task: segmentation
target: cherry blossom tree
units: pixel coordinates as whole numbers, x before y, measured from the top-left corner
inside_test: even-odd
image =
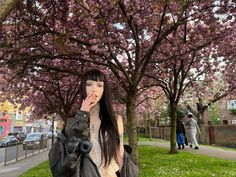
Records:
[[[206,142],[204,123],[204,115],[210,105],[229,95],[234,95],[235,87],[235,48],[236,50],[235,43],[236,36],[235,27],[235,15],[230,16],[224,16],[220,19],[225,26],[230,26],[227,31],[227,35],[224,36],[224,40],[217,41],[214,45],[214,47],[218,51],[212,56],[220,62],[218,69],[214,67],[215,73],[210,80],[206,78],[206,81],[201,79],[194,87],[189,89],[193,91],[192,96],[198,98],[194,101],[196,104],[195,110],[189,103],[185,102],[186,106],[197,118],[203,133],[201,135],[201,140],[203,143]],[[231,14],[235,14],[235,10],[234,12]],[[189,90],[187,94],[189,95]],[[186,102],[186,95],[185,100]]]
[[[229,86],[226,80],[224,82],[223,80],[223,76],[218,77],[220,78],[215,77],[215,78],[210,84],[209,80],[208,82],[204,82],[204,80],[198,81],[199,83],[198,87],[189,88],[187,89],[185,94],[182,99],[184,103],[188,110],[192,112],[195,116],[200,124],[203,123],[204,125],[204,116],[209,106],[223,98],[229,95],[231,91],[229,90]],[[194,103],[196,104],[195,108],[193,108],[193,104],[188,104],[190,103]]]
[[[0,24],[2,23],[11,12],[16,6],[16,5],[18,2],[18,0],[3,0],[1,1],[0,2]]]
[[[222,57],[223,63],[224,61],[226,66],[225,73],[224,78],[223,78],[228,84],[228,88],[230,92],[234,92],[236,88],[236,48],[236,30],[235,15],[234,18],[230,20],[231,21],[227,24],[230,26],[232,26],[232,29],[227,37],[219,43],[218,44],[218,48]]]
[[[137,117],[138,126],[140,127],[142,125],[146,127],[144,128],[148,128],[148,123],[146,123],[150,120],[152,120],[152,122],[157,122],[152,126],[157,126],[157,124],[160,114],[161,111],[159,106],[161,105],[160,100],[162,103],[164,99],[165,101],[165,96],[161,88],[152,86],[154,87],[148,88],[147,89],[142,91],[142,92],[138,97],[136,105]]]
[[[223,98],[230,94],[230,91],[227,82],[222,79],[224,75],[223,76],[221,72],[221,76],[213,77],[215,78],[211,80],[211,83],[208,79],[206,83],[204,80],[202,80],[196,81],[195,87],[187,88],[184,95],[183,96],[181,101],[184,104],[188,111],[192,112],[196,118],[198,123],[201,130],[200,141],[202,143],[206,143],[206,138],[205,125],[205,114],[209,107]]]
[[[5,65],[12,69],[17,70],[21,76],[28,74],[33,67],[45,68],[67,72],[67,68],[63,68],[53,64],[53,60],[61,59],[67,61],[74,61],[78,63],[87,62],[91,62],[109,67],[120,82],[121,86],[127,95],[123,99],[127,106],[127,110],[129,142],[137,158],[137,141],[135,111],[135,104],[138,90],[137,87],[141,80],[150,56],[154,49],[164,36],[168,35],[172,29],[177,28],[178,24],[169,27],[166,24],[167,32],[159,31],[156,37],[156,41],[150,48],[148,54],[141,59],[143,41],[144,43],[145,39],[139,37],[145,35],[144,31],[145,27],[144,24],[150,19],[162,21],[161,25],[164,24],[164,18],[167,5],[152,2],[143,4],[133,1],[129,3],[121,1],[108,2],[82,1],[77,2],[69,1],[60,1],[56,3],[52,1],[37,1],[37,4],[30,1],[26,1],[18,4],[18,9],[16,13],[8,18],[8,23],[4,26],[3,31],[12,28],[1,40],[2,47],[1,54]],[[160,10],[165,10],[163,16],[152,16],[148,17],[146,22],[140,21],[141,17],[139,13],[148,14],[155,10],[155,6],[160,6]]]
[[[170,153],[177,153],[176,148],[176,124],[177,108],[181,97],[184,93],[185,89],[190,86],[195,88],[196,84],[195,81],[202,77],[205,78],[206,83],[214,78],[214,72],[219,72],[222,67],[219,63],[221,54],[219,52],[217,43],[225,39],[230,33],[232,26],[227,25],[223,22],[216,16],[217,12],[214,5],[210,3],[215,8],[208,8],[207,4],[205,4],[207,9],[204,13],[197,13],[192,16],[190,11],[186,11],[185,15],[187,19],[198,19],[186,21],[186,23],[182,25],[170,35],[166,37],[166,42],[158,48],[153,59],[153,63],[157,63],[155,65],[151,65],[149,71],[155,71],[155,73],[146,74],[147,77],[154,79],[157,84],[162,87],[169,101],[171,122],[171,140],[170,144],[171,146]],[[231,9],[224,11],[226,16],[232,16]],[[194,6],[194,11],[198,7]],[[236,4],[232,4],[233,7]],[[164,61],[166,62],[159,62]]]
[[[146,83],[143,77],[148,68],[159,66],[169,66],[170,62],[182,56],[188,59],[190,54],[196,58],[201,58],[197,51],[217,38],[217,36],[212,36],[206,40],[200,35],[196,37],[189,34],[194,33],[194,28],[196,28],[196,32],[210,34],[218,30],[218,25],[214,17],[214,13],[213,8],[217,7],[224,12],[232,6],[226,1],[219,1],[221,4],[216,4],[211,1],[155,1],[157,0],[145,1],[132,0],[96,1],[91,0],[75,1],[70,0],[64,1],[39,0],[37,1],[23,1],[18,3],[16,12],[7,18],[7,23],[1,28],[0,51],[1,65],[7,67],[19,76],[25,77],[36,68],[42,68],[58,72],[74,74],[78,72],[78,66],[88,63],[92,63],[104,67],[109,68],[115,77],[117,82],[116,88],[122,93],[120,99],[126,104],[126,114],[128,126],[127,130],[129,137],[129,143],[133,149],[133,155],[136,160],[138,158],[136,122],[137,123],[135,108],[139,91],[144,88]],[[191,31],[186,35],[186,39],[191,39],[191,44],[198,44],[193,46],[179,42],[172,46],[169,41],[179,39],[186,23]],[[164,49],[173,47],[172,53],[168,50],[169,54],[167,58]],[[62,66],[56,62],[54,62],[59,60],[65,62]],[[181,47],[182,50],[180,54],[176,52]],[[168,71],[174,70],[178,73],[177,69],[171,68]],[[184,60],[177,63],[182,68],[181,64]],[[201,65],[207,65],[207,63],[202,62]],[[204,25],[199,24],[204,21]],[[73,62],[72,69],[70,67]]]
[[[11,71],[8,71],[8,74],[3,74],[3,81],[1,84],[1,90],[2,94],[1,100],[8,99],[12,100],[16,103],[20,104],[22,109],[29,106],[32,107],[32,116],[39,119],[51,114],[56,113],[65,121],[75,113],[75,105],[78,105],[79,93],[79,75],[73,75],[65,73],[56,72],[44,69],[37,69],[33,72],[27,74],[27,77],[11,77]]]

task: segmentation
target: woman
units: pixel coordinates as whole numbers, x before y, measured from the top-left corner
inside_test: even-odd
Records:
[[[103,73],[98,70],[94,69],[85,73],[81,79],[80,88],[80,94],[81,102],[80,109],[73,118],[69,118],[66,123],[65,127],[62,132],[58,135],[57,140],[50,150],[49,155],[50,168],[53,176],[56,177],[137,177],[139,172],[137,165],[133,161],[127,150],[127,148],[131,154],[130,148],[123,144],[123,122],[121,117],[114,114],[112,107],[108,81]]]
[[[121,117],[114,114],[110,98],[109,84],[104,74],[98,70],[94,69],[85,73],[81,79],[80,88],[80,92],[81,104],[80,109],[73,118],[68,119],[65,127],[61,134],[58,135],[58,139],[49,151],[49,159],[51,171],[54,177],[137,177],[139,170],[128,153],[124,151],[123,138],[123,121]]]
[[[200,149],[199,148],[196,136],[198,131],[200,134],[201,132],[198,125],[197,121],[193,118],[193,115],[190,111],[187,116],[188,116],[188,119],[186,124],[188,127],[190,138],[190,146],[192,149],[192,145],[195,145],[194,149],[196,150]]]
[[[81,90],[80,95],[82,100],[81,111],[89,112],[90,117],[89,121],[90,133],[90,141],[92,144],[92,148],[90,152],[91,159],[94,161],[97,166],[102,177],[116,177],[116,172],[122,168],[123,162],[124,151],[123,144],[123,122],[121,117],[115,115],[112,108],[112,104],[110,98],[109,84],[104,74],[100,70],[93,69],[84,74],[81,80]]]

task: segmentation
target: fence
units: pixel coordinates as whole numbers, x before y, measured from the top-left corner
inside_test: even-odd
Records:
[[[204,140],[205,144],[211,144],[228,147],[236,147],[236,125],[221,125],[217,126],[205,126],[205,133],[206,131],[205,137],[200,137],[200,134],[198,138]],[[145,132],[145,136],[149,137],[151,134],[152,138],[156,138],[168,140],[170,139],[170,132],[171,128],[169,127],[151,127],[150,130],[152,132],[149,132],[149,130]]]
[[[52,140],[50,139],[47,139],[43,140],[35,141],[24,143],[25,144],[19,143],[17,145],[11,146],[7,146],[3,148],[0,148],[0,164],[4,164],[5,166],[11,163],[13,163],[24,158],[27,158],[34,155],[44,151],[50,149],[52,142]]]

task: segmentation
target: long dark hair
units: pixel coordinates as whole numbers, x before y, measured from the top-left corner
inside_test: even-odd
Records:
[[[112,105],[110,91],[108,81],[104,73],[99,70],[95,69],[93,69],[88,71],[81,77],[80,90],[80,99],[82,100],[86,98],[87,97],[86,90],[86,82],[87,80],[100,81],[104,82],[104,91],[100,101],[99,100],[100,108],[99,117],[101,120],[101,125],[99,131],[99,142],[103,153],[105,165],[111,164],[110,163],[112,158],[117,158],[117,149],[120,144],[119,134],[118,129],[117,120],[113,110]]]

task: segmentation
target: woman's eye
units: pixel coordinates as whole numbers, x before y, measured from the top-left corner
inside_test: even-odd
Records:
[[[86,86],[91,86],[93,84],[89,83],[86,83]]]
[[[98,84],[98,87],[103,87],[103,84]]]

